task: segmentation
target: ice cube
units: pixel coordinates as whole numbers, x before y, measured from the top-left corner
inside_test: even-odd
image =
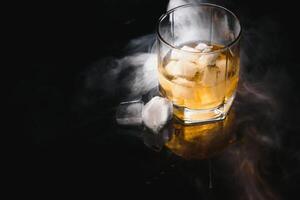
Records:
[[[194,48],[200,50],[201,51],[205,49],[205,47],[206,49],[208,45],[204,43],[200,43]]]
[[[170,59],[177,60],[183,60],[193,62],[198,61],[196,60],[200,57],[199,56],[197,53],[201,52],[200,51],[191,47],[185,46],[184,45],[181,49],[181,50],[176,49],[172,50],[171,54]]]
[[[228,65],[227,60],[226,62],[226,58],[220,58],[222,59],[217,59],[216,63],[216,67],[217,66],[219,70],[218,79],[219,82],[224,81],[226,77],[226,71],[228,71],[228,68],[225,66]]]
[[[173,84],[174,83],[172,87],[172,92],[173,100],[175,103],[179,105],[183,105],[185,100],[188,99],[193,99],[194,97],[194,87],[196,83],[194,81],[190,81],[183,78],[178,77],[172,80]]]
[[[204,43],[200,43],[194,48],[200,51],[201,52],[206,53],[211,51],[213,47],[213,46],[208,45]]]
[[[193,52],[200,52],[198,49],[187,46],[183,46],[181,49],[181,50]]]
[[[202,50],[202,53],[207,53],[212,51],[212,46],[208,46],[208,47]]]
[[[198,64],[201,66],[208,66],[215,65],[216,61],[219,56],[219,53],[211,53],[207,54],[201,55],[199,59],[198,60]]]
[[[221,69],[225,69],[226,71],[226,58],[220,58],[222,59],[217,59],[216,62],[216,66],[217,66]]]
[[[173,61],[173,60],[171,61],[167,64],[165,68],[168,74],[173,76],[177,76],[177,75],[182,73],[182,67],[181,69],[178,65],[178,61]]]
[[[145,126],[152,130],[155,133],[159,133],[159,132],[171,118],[172,116],[173,110],[173,106],[171,102],[165,98],[159,97],[157,96],[153,98],[144,106],[142,113],[143,124],[144,122]]]
[[[144,104],[141,100],[135,100],[137,101],[132,101],[124,102],[120,103],[119,107],[117,109],[116,116],[116,120],[118,124],[125,125],[141,125],[142,123],[142,112]]]
[[[203,67],[213,65],[215,65],[216,61],[220,54],[221,53],[211,53],[208,52],[211,52],[213,48],[213,46],[209,46],[204,43],[199,43],[195,48],[199,49],[203,53],[208,53],[208,54],[201,55],[198,60],[198,64]]]
[[[173,76],[176,76],[185,77],[189,79],[193,78],[197,72],[198,70],[198,66],[194,63],[187,61],[182,60],[178,61],[171,61],[167,64],[165,70],[166,68],[167,73]]]
[[[202,77],[202,82],[204,86],[211,87],[216,86],[218,78],[219,69],[217,67],[213,66],[214,67],[208,67],[204,70],[203,79]]]
[[[211,47],[206,44],[201,42],[202,43],[200,43],[194,48],[197,49],[201,51],[202,51],[207,48],[209,48]]]
[[[178,74],[178,76],[180,76],[185,77],[190,79],[194,77],[197,72],[198,68],[196,64],[191,62],[182,60],[183,61],[178,61],[177,64],[178,66],[181,70],[181,74]]]
[[[195,86],[195,82],[193,81],[185,80],[187,79],[176,77],[178,78],[176,78],[171,81],[181,86],[188,87],[193,87]]]
[[[225,81],[226,67],[226,59],[218,59],[215,66],[211,66],[207,67],[204,71],[202,82],[203,82],[203,85],[208,86],[216,86],[216,84],[221,83],[219,82]]]

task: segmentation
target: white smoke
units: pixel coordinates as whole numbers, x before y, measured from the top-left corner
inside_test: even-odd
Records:
[[[88,72],[86,76],[87,78],[85,82],[86,88],[93,90],[102,90],[111,95],[116,91],[123,89],[129,91],[125,98],[132,99],[141,95],[147,92],[158,85],[157,70],[157,56],[154,42],[155,34],[151,34],[149,35],[143,36],[130,41],[125,49],[131,53],[121,58],[105,58],[94,64]],[[126,77],[121,75],[126,74]]]
[[[263,127],[264,131],[257,130],[256,132],[248,131],[257,125],[257,120],[255,120],[259,115],[262,120],[268,119],[272,122],[279,115],[275,97],[271,95],[273,86],[275,81],[262,78],[258,81],[256,77],[249,79],[250,75],[243,68],[249,68],[260,69],[263,64],[263,59],[266,59],[266,53],[259,49],[269,35],[258,35],[259,40],[256,33],[267,29],[264,22],[260,22],[263,30],[244,30],[244,42],[242,45],[241,66],[242,74],[238,91],[237,98],[235,102],[242,116],[236,121],[240,126],[244,125],[246,130],[251,137],[256,137],[257,142],[261,142],[264,146],[268,145],[277,148],[280,146],[278,133],[275,122],[272,126],[267,125]],[[147,92],[158,84],[157,75],[157,59],[154,33],[130,40],[125,50],[128,54],[121,58],[107,58],[102,60],[91,67],[86,75],[86,79],[85,90],[94,90],[99,94],[102,89],[107,94],[111,96],[120,91],[125,87],[130,92],[125,96],[130,100]],[[257,180],[250,176],[247,170],[252,168],[257,169],[256,158],[247,158],[247,162],[239,173],[245,192],[245,199],[264,199],[264,191],[260,190],[257,184]],[[176,29],[179,33],[185,34],[185,37],[193,38],[195,34],[203,34],[193,30],[185,31],[192,27],[197,27],[203,23],[196,20],[187,19],[186,17],[191,15],[184,15],[175,17],[177,26]],[[170,0],[167,8],[168,10],[181,5],[189,3],[197,3],[202,1],[190,0]],[[239,156],[233,157],[237,160],[232,160],[232,166],[237,167],[243,159]],[[282,77],[279,77],[280,73],[278,73],[276,83],[277,87]],[[245,151],[242,155],[245,157],[249,156],[249,151]],[[227,26],[226,20],[219,25]],[[271,193],[270,188],[262,188]],[[255,49],[248,49],[255,44]],[[186,24],[186,19],[192,22]],[[235,154],[240,153],[237,151],[230,153]],[[249,51],[256,53],[249,55]],[[256,34],[246,35],[252,32]],[[270,30],[274,27],[271,25]]]
[[[131,99],[148,92],[151,89],[158,85],[157,66],[158,66],[157,59],[157,47],[155,43],[157,34],[153,33],[138,38],[132,39],[125,48],[127,55],[121,58],[105,58],[97,63],[95,63],[88,73],[86,81],[86,87],[95,90],[103,90],[111,94],[112,92],[125,87],[129,92],[127,95],[126,99]],[[181,39],[187,41],[204,34],[203,29],[199,27],[204,23],[194,19],[190,12],[184,12],[174,18],[176,21],[176,31],[178,35],[184,36],[179,38],[177,42],[182,43]],[[194,0],[170,0],[167,9],[171,9],[175,7],[189,3],[198,3],[202,1]],[[126,77],[119,77],[126,72]],[[190,9],[187,11],[194,11]],[[197,13],[193,14],[197,16]],[[106,68],[106,71],[102,70]]]

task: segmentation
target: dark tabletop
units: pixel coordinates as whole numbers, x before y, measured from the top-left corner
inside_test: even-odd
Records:
[[[111,0],[99,2],[95,4],[81,3],[60,4],[56,3],[42,4],[30,3],[15,5],[18,16],[10,26],[17,28],[13,33],[14,41],[18,46],[14,59],[19,62],[9,69],[8,76],[12,87],[10,94],[11,114],[7,116],[11,122],[10,129],[13,139],[9,140],[9,153],[13,152],[13,175],[10,183],[22,194],[38,195],[41,197],[60,194],[86,197],[92,195],[100,198],[104,195],[145,198],[231,199],[299,199],[300,180],[300,135],[298,77],[298,47],[296,43],[299,36],[296,5],[283,3],[252,1],[213,1],[230,9],[238,15],[243,27],[241,62],[242,72],[238,93],[232,109],[226,120],[218,123],[186,127],[175,121],[170,122],[174,128],[166,134],[153,134],[143,127],[126,127],[118,126],[115,120],[116,108],[121,101],[130,99],[131,86],[126,84],[135,72],[136,68],[125,66],[116,73],[111,73],[118,60],[138,52],[146,52],[154,39],[153,35],[158,18],[166,9],[168,1]],[[140,38],[134,47],[128,45],[130,40]]]

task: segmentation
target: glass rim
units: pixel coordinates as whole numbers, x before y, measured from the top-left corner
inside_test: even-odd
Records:
[[[158,21],[156,31],[156,33],[160,41],[161,41],[168,46],[173,49],[180,51],[182,51],[195,54],[211,54],[219,52],[222,52],[228,49],[233,46],[240,40],[242,31],[242,27],[239,19],[233,12],[226,8],[222,6],[214,4],[208,3],[190,3],[182,5],[173,8],[167,11],[166,13],[162,14]],[[196,6],[198,7],[203,6],[207,6],[222,9],[224,10],[233,16],[237,21],[240,28],[238,35],[233,41],[221,48],[210,52],[195,52],[184,50],[171,44],[164,39],[160,33],[160,25],[162,21],[163,20],[172,13],[181,8],[189,7],[193,7],[191,6]]]

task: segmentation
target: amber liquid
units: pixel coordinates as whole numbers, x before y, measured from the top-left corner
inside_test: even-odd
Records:
[[[224,121],[220,121],[212,123],[199,124],[191,126],[182,124],[176,120],[172,120],[172,125],[173,129],[172,136],[169,141],[165,143],[165,146],[175,154],[189,160],[190,159],[205,159],[215,155],[224,150],[228,146],[236,141],[235,134],[235,127],[234,125],[235,115],[234,111],[229,113],[228,117]]]
[[[225,103],[227,99],[233,97],[237,88],[239,76],[239,57],[238,53],[234,54],[231,50],[221,50],[222,46],[214,44],[211,53],[207,54],[191,53],[186,51],[178,57],[172,57],[172,52],[169,52],[162,60],[159,66],[159,76],[160,90],[163,95],[172,101],[175,105],[191,109],[208,109],[215,108]],[[192,58],[188,58],[183,62],[181,62],[185,55]],[[188,44],[189,47],[195,47],[196,43]],[[206,56],[214,56],[214,59],[206,59]],[[204,56],[202,60],[199,57]]]

